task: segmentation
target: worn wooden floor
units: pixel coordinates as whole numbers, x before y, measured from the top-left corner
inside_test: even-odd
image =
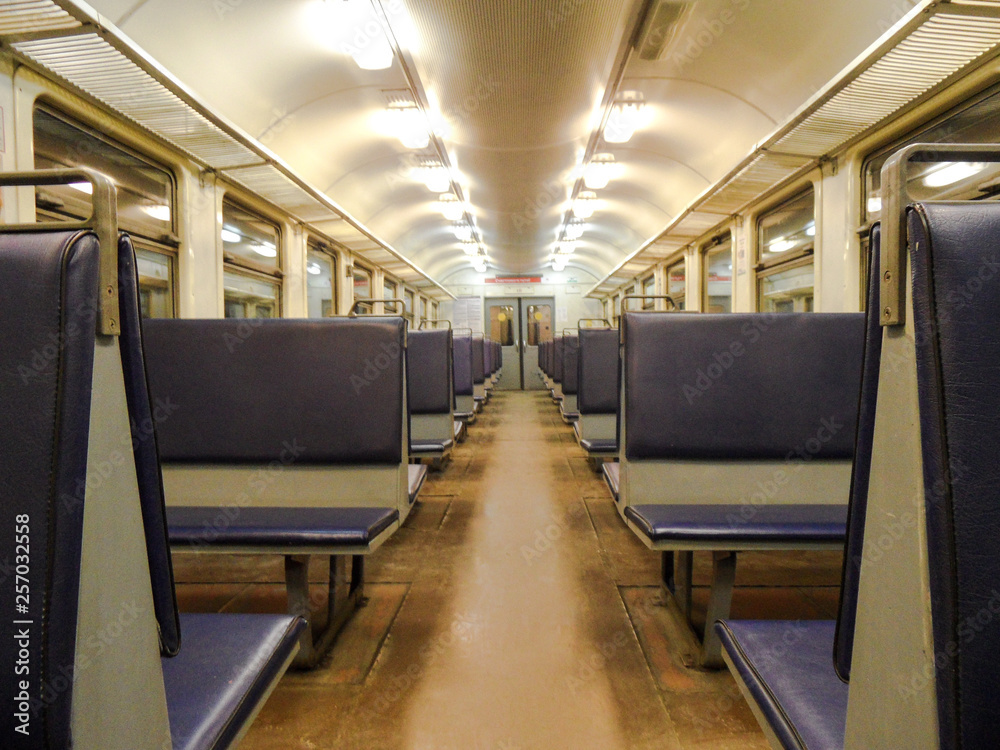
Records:
[[[600,478],[591,470],[547,394],[536,392],[497,393],[443,472],[431,474],[406,525],[368,560],[366,603],[346,626],[328,659],[315,671],[286,674],[241,745],[246,750],[405,748],[412,750],[528,750],[556,748],[766,748],[765,740],[728,674],[688,670],[680,662],[682,633],[668,612],[657,585],[659,560],[623,525]],[[760,554],[741,556],[733,616],[802,619],[835,617],[841,556],[827,553]],[[284,599],[280,558],[174,555],[181,608],[187,611],[283,611]],[[707,596],[707,560],[696,554],[695,603],[702,613]]]

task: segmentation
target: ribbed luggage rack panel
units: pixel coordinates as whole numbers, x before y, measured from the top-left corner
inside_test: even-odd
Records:
[[[824,104],[803,122],[774,144],[773,150],[817,157],[827,154],[908,104],[1000,43],[1000,19],[986,16],[955,16],[943,11],[930,19]]]
[[[0,3],[0,35],[13,35],[75,29],[82,25],[77,19],[48,0],[17,0]]]
[[[321,221],[329,218],[330,209],[269,163],[259,166],[237,169],[229,169],[224,173],[227,178],[242,185],[255,193],[266,196],[275,203],[287,209],[305,222]]]
[[[15,50],[91,96],[150,130],[196,159],[214,168],[261,163],[262,159],[188,106],[177,96],[96,34],[84,34],[76,37],[20,42],[13,45]]]

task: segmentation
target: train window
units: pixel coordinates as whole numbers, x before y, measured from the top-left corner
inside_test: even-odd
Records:
[[[431,308],[431,319],[435,321],[439,319],[439,302],[433,302]]]
[[[626,300],[625,303],[626,309],[631,310],[639,309],[641,306],[641,300]],[[636,287],[634,284],[624,289],[623,297],[631,296],[636,294]]]
[[[616,294],[613,298],[612,303],[612,315],[611,319],[614,326],[619,328],[619,321],[621,310],[621,295]]]
[[[702,311],[710,313],[732,313],[733,277],[733,260],[731,235],[727,234],[702,247],[703,269],[702,295],[703,299]]]
[[[426,298],[420,296],[420,320],[427,319],[428,315],[428,302]]]
[[[280,315],[280,284],[261,274],[241,273],[226,270],[223,277],[225,318],[274,318]]]
[[[666,269],[667,289],[667,294],[672,298],[678,310],[686,310],[686,275],[685,260],[680,261]]]
[[[404,293],[404,316],[410,323],[412,325],[414,321],[415,295],[413,291],[406,290]]]
[[[397,284],[390,280],[384,278],[383,285],[383,299],[393,299],[397,298]]]
[[[497,341],[503,346],[514,346],[513,324],[514,318],[514,308],[511,306],[504,306],[496,305],[490,307],[490,340]]]
[[[132,235],[137,253],[142,314],[146,317],[173,317],[175,313],[175,276],[177,239],[174,230],[174,186],[171,174],[166,168],[64,115],[40,106],[33,111],[34,164],[36,169],[78,167],[88,167],[112,178],[117,186],[119,226]],[[82,219],[90,215],[89,183],[36,188],[36,213],[39,219],[52,221]]]
[[[552,323],[551,306],[547,304],[543,305],[528,305],[527,310],[527,346],[537,346],[542,342],[551,341],[553,337],[551,327]]]
[[[279,248],[279,229],[276,223],[233,202],[227,198],[223,202],[223,226],[221,232],[224,259],[226,263],[266,273],[275,273],[281,268]]]
[[[815,234],[815,193],[811,187],[761,215],[757,223],[757,247],[758,251],[757,280],[757,305],[761,312],[813,311],[814,291],[814,266],[812,257]]]
[[[994,143],[1000,140],[1000,90],[994,88],[976,97],[893,143],[868,156],[862,168],[863,192],[862,216],[864,229],[881,218],[881,169],[891,155],[911,143]],[[924,169],[911,168],[908,191],[917,200],[996,200],[1000,192],[1000,164],[953,162],[928,163]],[[868,280],[869,258],[868,236],[865,230],[861,242],[861,303],[864,310]]]
[[[335,304],[336,296],[336,263],[334,258],[326,252],[321,244],[311,238],[307,242],[307,282],[308,314],[309,318],[317,318],[330,317],[336,314]]]
[[[642,281],[642,294],[645,296],[656,295],[656,290],[655,275],[651,275]],[[652,310],[655,308],[656,300],[652,299],[642,300],[642,310]]]
[[[355,265],[352,270],[353,284],[353,296],[355,300],[364,299],[371,299],[372,295],[372,272],[366,268]]]

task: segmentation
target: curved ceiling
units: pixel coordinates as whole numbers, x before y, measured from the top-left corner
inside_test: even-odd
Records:
[[[495,271],[521,273],[546,267],[567,219],[585,160],[596,152],[613,154],[617,165],[570,263],[599,278],[662,230],[697,195],[732,169],[744,156],[914,5],[913,0],[801,0],[792,4],[781,0],[609,0],[600,3],[571,0],[293,0],[278,3],[231,0],[91,0],[93,6],[224,116],[267,145],[310,183],[319,186],[367,227],[436,278],[444,279],[470,264],[449,222],[438,211],[437,196],[418,180],[414,168],[429,158],[443,158]],[[387,70],[361,70],[345,50],[366,46],[377,29],[363,19],[330,26],[331,5],[382,14],[397,52]],[[410,95],[424,107],[436,134],[427,148],[410,150],[394,137],[386,110],[389,100]],[[645,100],[643,124],[627,144],[607,144],[599,135],[613,100],[627,90]]]

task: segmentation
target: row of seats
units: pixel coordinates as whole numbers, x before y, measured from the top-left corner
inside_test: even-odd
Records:
[[[484,385],[499,373],[500,351],[481,337],[452,338],[451,330],[408,331],[402,317],[384,316],[318,320],[139,320],[135,254],[129,238],[107,227],[43,232],[44,224],[0,234],[0,267],[6,290],[0,308],[17,341],[4,350],[4,372],[18,374],[16,386],[5,390],[0,425],[19,437],[1,457],[5,485],[17,489],[2,509],[13,532],[0,543],[2,559],[16,561],[19,578],[5,577],[11,600],[23,598],[22,619],[2,623],[3,653],[25,679],[5,682],[4,695],[18,710],[4,721],[21,748],[218,748],[234,746],[289,664],[315,666],[363,595],[364,556],[379,548],[407,519],[431,460],[445,456],[455,439],[457,342],[469,342],[468,371]],[[281,554],[285,561],[289,615],[177,615],[170,550],[204,553]],[[95,328],[99,266],[118,269],[118,301],[108,335]],[[329,556],[328,604],[324,618],[312,613],[307,570],[312,555]],[[115,191],[101,176],[74,170],[64,175],[36,174],[5,179],[93,181],[95,200]],[[114,217],[113,204],[94,214]]]
[[[178,615],[153,423],[166,421],[172,405],[153,400],[147,390],[139,316],[136,266],[131,241],[106,232],[102,244],[92,231],[60,230],[0,234],[0,312],[7,332],[1,358],[5,380],[0,408],[0,428],[7,437],[0,459],[5,497],[0,512],[6,532],[0,538],[0,558],[13,567],[0,584],[16,615],[0,617],[0,658],[12,672],[1,688],[7,709],[1,722],[10,747],[139,750],[222,748],[236,743],[296,653],[305,622],[297,616],[237,615]],[[98,282],[99,267],[118,268],[118,305],[108,313],[118,335],[98,333],[94,311],[102,308]],[[76,170],[70,180],[86,177]]]
[[[994,658],[1000,638],[1000,555],[996,554],[995,457],[1000,441],[993,417],[1000,409],[1000,348],[989,333],[1000,313],[1000,292],[994,248],[1000,237],[1000,205],[985,203],[916,203],[907,210],[900,267],[882,267],[881,230],[873,228],[868,314],[704,315],[625,313],[620,334],[618,460],[602,467],[625,523],[649,548],[663,552],[663,581],[682,612],[690,616],[692,551],[712,552],[713,575],[704,642],[689,664],[728,665],[774,748],[993,747],[1000,743],[997,701],[1000,673]],[[728,617],[737,551],[835,548],[845,553],[837,621],[730,621]],[[906,279],[902,325],[883,327],[879,318],[893,310],[878,293],[896,274]],[[581,330],[577,373],[581,389],[589,348]],[[541,369],[557,372],[555,343]]]
[[[502,349],[500,344],[486,339],[481,335],[475,335],[470,331],[468,335],[454,336],[454,361],[453,365],[455,389],[455,417],[465,425],[472,424],[491,394],[495,382],[499,379],[502,368]]]

